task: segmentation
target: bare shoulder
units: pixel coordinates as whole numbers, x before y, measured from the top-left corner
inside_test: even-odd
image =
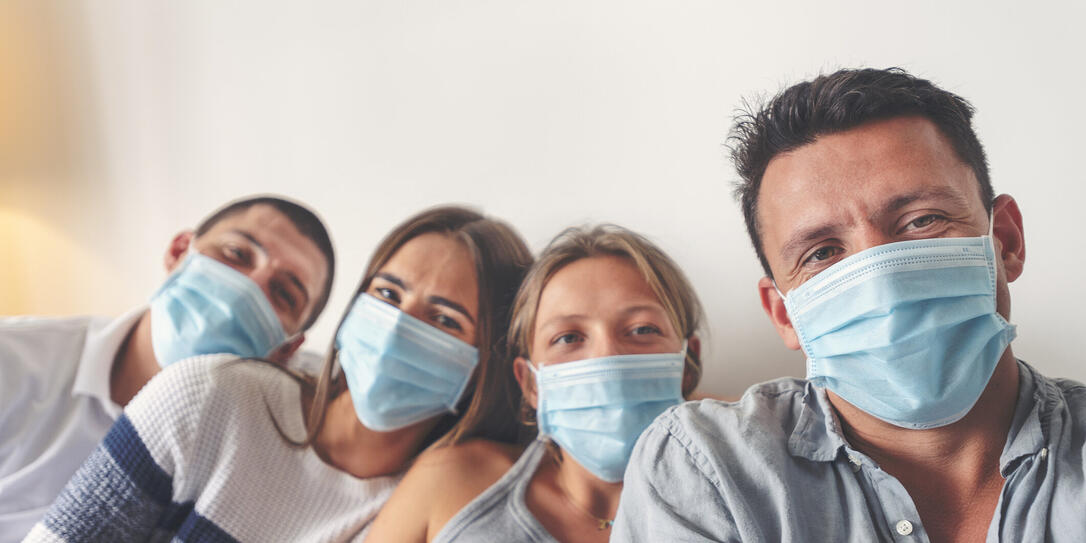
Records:
[[[516,461],[525,448],[520,446],[479,439],[473,439],[462,443],[428,450],[419,456],[407,476],[419,479],[425,479],[428,487],[448,489],[448,495],[469,493],[473,495],[480,493],[499,479]]]
[[[512,466],[523,451],[523,447],[481,440],[470,440],[463,443],[427,450],[418,457],[376,519],[366,541],[428,541],[460,510],[500,478]]]

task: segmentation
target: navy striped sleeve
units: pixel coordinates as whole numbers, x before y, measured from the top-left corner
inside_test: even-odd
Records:
[[[54,535],[67,542],[100,541],[145,541],[151,537],[171,501],[172,479],[153,459],[129,419],[122,414],[102,443],[75,474],[42,520],[45,527]]]

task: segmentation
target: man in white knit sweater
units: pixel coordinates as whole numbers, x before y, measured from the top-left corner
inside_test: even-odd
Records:
[[[58,318],[26,317],[0,318],[0,543],[20,540],[38,521],[79,466],[99,443],[123,408],[162,367],[192,355],[218,353],[265,357],[283,363],[301,346],[304,331],[313,323],[326,304],[334,272],[334,253],[327,231],[318,217],[303,206],[280,198],[263,196],[243,199],[226,205],[201,222],[195,230],[184,230],[171,239],[165,257],[165,269],[172,273],[150,303],[114,320],[90,317]]]

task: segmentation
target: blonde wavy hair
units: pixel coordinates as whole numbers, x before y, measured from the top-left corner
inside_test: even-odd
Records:
[[[630,260],[640,272],[663,306],[673,327],[682,338],[689,339],[696,333],[704,319],[703,308],[690,283],[678,265],[657,246],[645,237],[617,225],[604,224],[593,226],[574,227],[564,230],[549,243],[529,270],[517,293],[512,307],[509,331],[509,352],[506,357],[505,378],[500,380],[502,390],[487,390],[501,397],[514,399],[514,404],[503,412],[494,411],[477,414],[484,417],[505,419],[500,424],[490,420],[488,424],[506,428],[510,420],[521,426],[520,441],[531,439],[535,414],[525,400],[514,378],[513,361],[519,356],[527,357],[534,333],[539,299],[547,283],[559,270],[578,260],[600,256],[616,256]],[[686,355],[682,392],[685,398],[695,389],[701,378],[702,364],[699,355],[689,348]],[[484,419],[471,420],[466,416],[460,424],[469,427],[483,423]]]

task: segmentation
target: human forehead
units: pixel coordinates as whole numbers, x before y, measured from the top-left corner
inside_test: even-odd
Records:
[[[550,277],[541,293],[536,317],[536,328],[546,327],[553,319],[573,315],[589,319],[612,318],[631,308],[651,308],[663,312],[663,307],[651,287],[632,260],[624,256],[604,255],[579,259],[561,268]]]
[[[758,226],[767,255],[794,230],[824,223],[847,222],[870,218],[909,195],[922,194],[945,196],[983,212],[980,187],[971,168],[959,158],[949,141],[931,121],[920,117],[902,117],[868,123],[840,133],[821,136],[811,143],[773,158],[767,166],[760,189],[758,205]]]
[[[197,247],[206,244],[233,241],[249,245],[258,244],[272,261],[296,276],[306,288],[311,303],[315,303],[319,297],[329,273],[327,259],[312,240],[302,234],[290,219],[272,206],[265,204],[257,204],[222,218],[194,241]]]
[[[394,252],[385,264],[378,270],[378,274],[391,275],[402,281],[407,290],[421,294],[442,296],[457,302],[476,313],[478,302],[478,278],[472,254],[464,242],[452,236],[442,233],[428,232],[410,239]]]

